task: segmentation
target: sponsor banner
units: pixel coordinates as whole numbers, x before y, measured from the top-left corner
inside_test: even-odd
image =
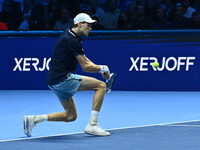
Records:
[[[200,41],[199,37],[195,36],[194,37],[174,36],[161,37],[155,36],[149,36],[147,37],[88,37],[83,39],[83,48],[88,58],[96,64],[104,65],[108,65],[111,71],[116,73],[117,75],[116,81],[114,85],[114,90],[124,90],[147,91],[200,91],[200,50],[199,52]],[[46,77],[51,59],[51,55],[57,38],[12,38],[8,39],[0,39],[1,48],[0,71],[1,82],[0,89],[48,89],[46,85]],[[100,73],[84,73],[79,65],[75,73],[76,73],[93,77],[102,80]],[[152,65],[155,61],[159,62],[159,67],[155,69]]]
[[[194,65],[195,57],[177,57],[179,58],[173,57],[168,57],[170,58],[163,57],[162,60],[158,61],[159,60],[155,57],[138,57],[134,60],[133,56],[132,58],[131,56],[130,59],[132,63],[131,67],[130,67],[129,71],[134,71],[132,70],[139,71],[149,71],[148,66],[151,66],[154,71],[161,71],[165,70],[170,71],[180,71],[181,68],[184,68],[185,71],[189,71],[189,67],[193,65]],[[161,66],[157,68],[153,67],[153,63],[155,62],[160,62],[161,65],[158,66]],[[139,67],[138,65],[139,63]]]

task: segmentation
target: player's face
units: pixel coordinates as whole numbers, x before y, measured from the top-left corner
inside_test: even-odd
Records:
[[[87,36],[90,34],[88,33],[92,30],[91,26],[92,28],[92,24],[86,23],[85,22],[81,24],[81,29],[80,27],[82,34],[82,35]]]

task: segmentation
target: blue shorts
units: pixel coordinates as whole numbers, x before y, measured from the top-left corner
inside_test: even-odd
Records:
[[[65,79],[57,84],[53,85],[48,85],[48,86],[57,96],[61,103],[62,102],[63,102],[67,100],[74,95],[77,91],[81,84],[82,78],[82,76],[80,75],[69,73],[68,75],[67,73],[66,79]]]

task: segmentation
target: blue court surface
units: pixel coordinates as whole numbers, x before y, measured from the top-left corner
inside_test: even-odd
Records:
[[[24,115],[37,115],[63,111],[63,109],[56,97],[50,90],[19,90],[7,91],[0,91],[0,108],[1,119],[0,128],[0,150],[35,150],[39,149],[58,150],[91,150],[95,149],[102,150],[199,150],[200,148],[200,92],[151,92],[113,91],[106,96],[99,117],[99,125],[111,132],[111,136],[107,137],[98,137],[85,134],[83,131],[88,122],[90,116],[92,104],[92,100],[94,92],[78,92],[74,97],[77,108],[78,116],[77,121],[69,123],[59,122],[45,122],[38,124],[36,128],[32,131],[33,137],[26,137],[23,132],[22,119]]]

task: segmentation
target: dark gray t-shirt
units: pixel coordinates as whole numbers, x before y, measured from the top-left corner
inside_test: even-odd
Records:
[[[65,79],[67,74],[70,73],[74,72],[76,69],[78,62],[76,58],[77,55],[83,55],[84,53],[83,49],[82,48],[82,43],[81,38],[76,35],[72,30],[65,30],[59,38],[54,48],[50,64],[50,68],[48,72],[47,78],[46,80],[48,85],[52,85],[56,84]]]

